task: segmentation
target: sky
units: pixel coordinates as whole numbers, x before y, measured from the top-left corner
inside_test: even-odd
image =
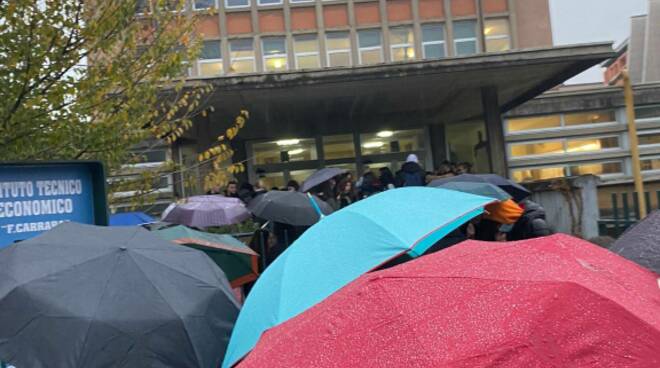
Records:
[[[630,17],[635,15],[646,14],[648,0],[550,0],[550,10],[551,14],[554,45],[560,45],[606,41],[614,41],[615,48],[629,36],[630,22]],[[595,67],[568,81],[567,83],[578,83],[601,82],[603,78],[601,67]]]

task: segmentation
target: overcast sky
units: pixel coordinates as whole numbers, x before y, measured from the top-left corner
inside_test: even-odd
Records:
[[[615,47],[629,36],[630,17],[634,15],[645,14],[648,0],[550,0],[550,8],[553,32],[554,44],[559,45],[605,41],[615,41]],[[599,67],[595,67],[571,80],[567,83],[579,83],[598,82],[602,81],[602,72]]]

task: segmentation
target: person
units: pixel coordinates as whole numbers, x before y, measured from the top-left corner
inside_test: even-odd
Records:
[[[424,186],[425,182],[426,172],[420,167],[418,157],[414,154],[409,154],[405,162],[402,166],[400,170],[396,174],[396,183],[395,183],[397,187],[420,186]]]
[[[222,193],[221,189],[219,186],[215,185],[209,189],[206,193],[208,195],[217,195]]]
[[[509,240],[523,240],[551,235],[553,232],[546,220],[546,214],[544,209],[541,205],[530,200],[526,199],[519,204],[523,210],[523,214],[515,224],[510,234]]]
[[[337,196],[337,201],[339,204],[339,208],[343,208],[348,206],[356,201],[357,201],[357,197],[354,186],[353,187],[353,182],[345,178],[339,184],[339,193]]]
[[[380,185],[382,186],[383,190],[394,189],[395,187],[395,178],[392,172],[389,167],[381,167],[379,170],[380,174],[379,179]]]
[[[472,165],[469,163],[465,162],[461,162],[456,165],[454,171],[455,169],[454,173],[457,177],[459,175],[471,173]]]
[[[485,207],[485,212],[481,220],[476,229],[475,237],[477,240],[492,241],[502,241],[513,240],[511,234],[514,225],[521,217],[523,213],[523,209],[514,201],[509,199],[509,200],[490,204]]]
[[[287,184],[287,190],[290,191],[295,192],[299,191],[300,186],[298,182],[295,180],[290,180]]]
[[[379,181],[375,174],[371,171],[367,171],[361,178],[361,184],[359,188],[360,194],[360,198],[363,199],[373,195],[381,191],[381,186]]]
[[[246,205],[253,197],[254,199],[255,193],[254,188],[251,184],[246,182],[240,185],[240,189],[238,191],[238,196]]]
[[[237,181],[231,180],[233,181],[229,181],[227,185],[224,193],[226,197],[239,198],[238,189],[238,185]]]

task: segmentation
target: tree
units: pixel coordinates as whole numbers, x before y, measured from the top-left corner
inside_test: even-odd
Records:
[[[196,80],[186,80],[189,61],[196,59],[201,47],[200,39],[195,33],[195,19],[186,12],[186,1],[158,0],[109,0],[90,2],[78,0],[0,0],[0,158],[7,161],[14,160],[92,159],[104,161],[108,172],[118,172],[124,165],[141,160],[141,152],[133,150],[138,143],[172,144],[192,126],[194,116],[208,112],[207,98],[213,93],[212,85]],[[172,170],[185,170],[170,163],[164,167],[141,173],[140,178],[116,183],[110,189],[115,191],[135,188],[136,197],[142,198],[151,191],[149,183]],[[227,134],[205,153],[201,163],[214,164],[214,181],[223,176],[221,172],[242,170],[242,165],[225,164],[230,158],[224,140],[234,137]],[[248,114],[241,112],[242,126]],[[145,14],[136,17],[136,10]]]

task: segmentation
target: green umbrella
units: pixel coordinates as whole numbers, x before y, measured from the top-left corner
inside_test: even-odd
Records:
[[[258,254],[246,245],[232,236],[224,234],[215,234],[198,231],[182,225],[170,227],[155,230],[154,233],[166,240],[200,250],[206,253],[225,273],[232,287],[237,287],[249,282],[254,281],[258,275]]]

